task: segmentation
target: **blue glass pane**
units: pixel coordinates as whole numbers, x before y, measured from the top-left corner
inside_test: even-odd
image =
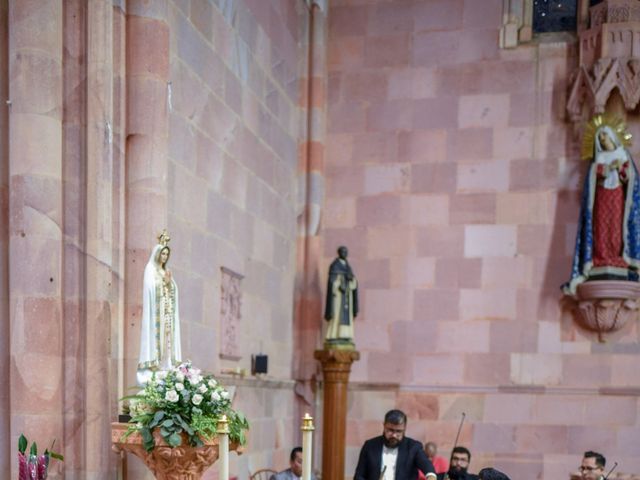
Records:
[[[533,25],[534,32],[539,33],[547,32],[576,31],[577,4],[577,0],[534,0]]]

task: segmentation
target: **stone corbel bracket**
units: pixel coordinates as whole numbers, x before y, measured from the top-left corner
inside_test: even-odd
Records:
[[[640,283],[628,281],[600,280],[598,281],[588,281],[579,285],[577,289],[577,310],[579,323],[589,330],[596,332],[600,342],[604,342],[604,334],[620,330],[629,321],[637,318],[640,305]]]

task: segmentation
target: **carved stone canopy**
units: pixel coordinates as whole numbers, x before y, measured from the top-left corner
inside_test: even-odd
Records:
[[[607,101],[614,90],[618,89],[626,110],[634,110],[640,101],[640,0],[606,0],[601,3],[589,8],[589,26],[581,31],[579,38],[579,68],[573,73],[567,108],[570,117],[573,122],[582,122],[585,118],[598,113],[604,113]]]

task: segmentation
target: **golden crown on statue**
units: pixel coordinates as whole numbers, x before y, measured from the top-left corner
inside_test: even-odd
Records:
[[[159,244],[167,247],[171,239],[166,229],[162,229],[164,230],[159,234],[157,238]]]

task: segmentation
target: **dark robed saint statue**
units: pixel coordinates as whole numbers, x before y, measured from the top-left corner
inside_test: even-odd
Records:
[[[338,249],[338,256],[331,264],[329,270],[325,313],[324,318],[329,322],[324,342],[329,345],[339,345],[352,346],[354,334],[353,322],[358,313],[357,280],[347,260],[348,248],[341,245]]]

